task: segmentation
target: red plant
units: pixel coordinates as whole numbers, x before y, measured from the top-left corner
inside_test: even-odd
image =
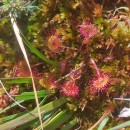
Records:
[[[79,30],[81,34],[84,38],[86,42],[86,44],[88,44],[90,40],[90,38],[94,37],[98,32],[98,31],[97,27],[93,24],[89,23],[84,24],[80,25],[80,29]]]
[[[0,94],[0,108],[2,108],[2,109],[6,107],[13,102],[8,95],[4,94]],[[19,92],[19,88],[17,87],[12,87],[9,92],[9,95],[17,95]]]
[[[102,74],[99,75],[101,76],[98,75],[91,80],[90,82],[90,86],[91,88],[90,89],[91,93],[100,92],[106,91],[106,87],[107,88],[110,86],[109,81],[109,76],[106,74],[102,73]]]
[[[15,65],[14,69],[14,73],[13,77],[30,77],[30,73],[28,68],[25,62],[21,61],[16,65]],[[34,77],[41,78],[42,76],[41,75],[36,68],[32,67],[31,67],[32,69],[32,73]]]
[[[59,87],[58,86],[58,85],[51,76],[49,76],[43,75],[43,76],[40,80],[39,82],[40,84],[41,85],[47,89],[51,89]]]
[[[98,67],[97,66],[95,62],[91,57],[90,60],[96,70],[96,74],[97,73],[95,77],[91,80],[90,79],[89,85],[90,83],[90,91],[91,93],[102,92],[106,90],[106,87],[107,89],[110,85],[109,80],[110,79],[108,75],[100,72]]]
[[[79,93],[79,88],[78,87],[73,80],[72,80],[65,82],[62,87],[61,90],[62,93],[66,96],[74,97],[78,95]]]
[[[61,47],[62,43],[61,45],[61,39],[59,35],[58,37],[58,35],[54,33],[54,34],[48,37],[47,40],[47,45],[49,50],[53,53],[58,53],[60,51]]]
[[[54,80],[51,76],[49,77],[48,78],[50,88],[57,88],[58,86],[59,85],[55,82],[54,81]]]

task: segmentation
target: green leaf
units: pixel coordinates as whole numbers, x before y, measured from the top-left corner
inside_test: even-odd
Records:
[[[107,116],[100,124],[98,128],[98,130],[103,130],[103,129],[108,121],[109,119]]]
[[[27,83],[31,83],[31,78],[25,78],[22,77],[18,78],[2,78],[0,79],[3,83],[8,84],[16,84]]]
[[[60,112],[54,117],[46,124],[45,124],[43,128],[45,129],[43,130],[54,130],[59,127],[61,126],[59,125],[61,125],[65,122],[72,116],[72,112],[65,110],[63,110]]]
[[[7,111],[8,110],[12,108],[13,108],[13,107],[18,105],[19,102],[19,104],[25,101],[18,101],[16,102],[15,102],[4,109],[2,110],[0,110],[0,114]]]
[[[54,62],[46,57],[40,52],[27,40],[25,36],[21,33],[21,38],[22,36],[23,41],[27,46],[30,50],[30,51],[36,55],[41,59],[47,63],[56,67],[58,67],[58,64]]]
[[[42,106],[48,98],[49,96],[50,95],[46,95],[40,103],[39,105]]]
[[[1,124],[13,119],[22,115],[26,113],[24,112],[16,114],[15,114],[1,118],[0,119],[0,124]]]
[[[37,10],[41,9],[40,8],[36,6],[28,5],[27,4],[26,8],[32,11]]]
[[[122,128],[130,126],[130,121],[125,121],[127,122],[121,123],[121,124],[109,129],[110,130],[118,130]]]
[[[70,130],[78,123],[76,119],[77,118],[74,119],[65,125],[62,129],[63,130]]]
[[[42,121],[46,121],[44,123],[48,121],[49,120],[51,120],[48,118],[53,118],[51,117],[55,116],[55,113],[56,115],[58,110],[57,109],[55,110],[54,108],[54,110],[48,113],[44,116],[42,117]],[[38,119],[36,122],[35,120],[35,126],[34,124],[32,129],[33,130],[37,129],[40,125],[40,123]],[[48,119],[48,120],[47,121],[47,119]]]
[[[95,18],[94,24],[95,24],[99,25],[103,23],[104,19],[103,21],[103,18],[97,18],[96,20]]]
[[[26,100],[35,99],[35,97],[34,92],[25,92],[20,95],[16,96],[16,100],[24,100],[25,101]],[[40,90],[42,91],[37,91],[37,95],[39,99],[40,98],[46,96],[48,94],[46,90]]]
[[[10,0],[2,0],[4,5],[9,4],[10,4]]]
[[[1,125],[0,126],[0,130],[8,130],[15,129],[17,127],[22,125],[35,119],[39,117],[38,116],[37,109],[34,110],[29,113],[23,115],[17,118],[15,118],[15,119],[5,123]],[[44,115],[49,112],[57,108],[62,105],[66,102],[66,99],[65,98],[61,98],[56,100],[55,100],[41,107],[40,106],[41,111],[41,115]]]
[[[34,125],[35,123],[36,125],[37,119],[35,119],[31,121],[23,124],[23,125],[18,127],[18,128],[15,129],[18,130],[23,130],[27,129],[28,126],[32,127],[31,126],[33,127]],[[44,117],[42,117],[42,121],[44,121],[51,117],[54,112],[54,110],[44,115]],[[38,122],[38,126],[37,127],[40,125],[39,120]]]

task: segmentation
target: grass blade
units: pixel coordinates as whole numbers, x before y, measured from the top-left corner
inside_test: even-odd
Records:
[[[78,122],[77,122],[76,118],[74,119],[65,125],[62,129],[63,130],[69,130],[73,128]]]
[[[8,84],[18,84],[27,83],[25,84],[31,83],[31,78],[27,78],[21,77],[19,78],[2,78],[0,79],[3,83]]]
[[[37,121],[38,121],[38,127],[40,125],[39,121],[37,119],[35,119],[31,121],[23,124],[24,125],[20,126],[14,130],[25,130],[30,129],[27,127],[31,127],[31,130],[35,130],[32,128],[36,125],[33,124],[36,124],[37,126]],[[51,117],[54,112],[54,110],[44,115],[44,117],[42,119],[43,122],[47,120],[47,119]]]
[[[18,101],[17,101],[9,94],[1,81],[0,79],[0,84],[7,96],[13,101],[20,107],[26,110],[28,109],[20,104],[19,103]]]
[[[25,48],[21,37],[20,35],[20,31],[15,20],[15,16],[14,18],[13,14],[10,13],[10,16],[13,29],[16,37],[19,45],[24,57],[26,62],[29,69],[29,70],[31,77],[31,78],[33,89],[35,96],[35,101],[37,106],[38,116],[41,123],[41,126],[42,130],[43,130],[42,125],[41,115],[39,103],[36,91],[36,88],[34,80],[33,75],[29,61]]]
[[[54,130],[59,127],[65,122],[72,116],[72,113],[71,112],[66,110],[63,110],[60,112],[46,124],[45,125],[43,128],[45,129],[43,130]]]
[[[8,122],[1,125],[0,126],[0,130],[8,130],[15,129],[17,127],[22,125],[35,119],[39,117],[38,116],[37,109],[34,110],[29,113],[22,115],[22,116]],[[44,115],[49,112],[57,108],[62,105],[66,102],[66,99],[65,98],[62,98],[58,99],[49,103],[45,105],[40,108],[41,110],[41,115]]]
[[[8,121],[18,117],[26,113],[24,112],[16,114],[15,114],[1,118],[0,119],[0,124],[4,123]]]
[[[21,37],[22,37],[24,42],[30,50],[30,51],[36,55],[41,59],[47,63],[56,67],[58,67],[58,64],[51,60],[46,57],[39,51],[27,40],[25,36],[21,33]]]
[[[109,119],[107,116],[100,124],[98,128],[98,130],[103,130],[103,129],[108,121]]]
[[[56,111],[57,110],[58,112],[57,108],[55,111],[55,109],[53,110],[45,115],[45,116],[42,117],[42,119],[44,122],[44,123],[48,121],[49,119],[53,117],[53,116]],[[33,126],[32,130],[35,130],[38,126],[39,128],[40,122],[39,121],[36,121],[34,126]]]
[[[18,101],[23,100],[25,101],[26,100],[35,99],[35,97],[34,92],[25,92],[20,95],[16,96],[16,100],[20,100]],[[40,98],[46,96],[48,94],[47,91],[43,90],[39,91],[37,91],[37,95],[39,99]]]
[[[8,110],[18,105],[17,104],[15,101],[14,103],[10,105],[4,109],[0,111],[0,114],[7,111]],[[19,104],[25,101],[17,101]]]
[[[130,121],[125,121],[127,122],[121,123],[121,124],[109,129],[110,130],[121,130],[119,129],[124,128],[130,126]]]

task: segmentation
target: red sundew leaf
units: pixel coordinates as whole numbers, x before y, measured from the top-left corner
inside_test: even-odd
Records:
[[[41,80],[40,78],[39,84],[46,88],[46,89],[57,88],[58,86],[57,82],[56,84],[54,80],[51,76],[46,77],[45,75]]]
[[[90,38],[92,38],[98,33],[98,29],[95,25],[90,23],[86,23],[86,24],[79,25],[80,29],[79,27],[79,30],[81,34],[84,38],[87,44],[89,43]]]
[[[52,53],[54,53],[55,54],[60,52],[62,44],[61,38],[60,34],[56,31],[52,32],[50,32],[50,35],[49,33],[46,39],[46,43],[48,48],[51,52]]]
[[[79,88],[78,87],[74,82],[75,81],[72,80],[65,82],[62,87],[61,89],[61,93],[62,93],[66,96],[74,97],[78,96],[79,92]]]
[[[110,81],[110,79],[108,75],[103,73],[99,74],[101,75],[98,75],[91,80],[90,80],[89,84],[90,88],[89,86],[90,92],[92,94],[93,94],[97,92],[99,93],[102,92],[106,91],[106,90],[110,85],[109,81],[110,83],[109,79]]]

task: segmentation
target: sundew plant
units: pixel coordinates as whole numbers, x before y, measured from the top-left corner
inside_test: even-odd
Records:
[[[130,19],[130,1],[128,0],[74,0],[1,0],[0,3],[0,115],[0,130],[67,130],[75,130],[79,129],[84,130],[111,130],[130,129],[130,122],[128,117],[130,116],[129,104],[130,86]]]

